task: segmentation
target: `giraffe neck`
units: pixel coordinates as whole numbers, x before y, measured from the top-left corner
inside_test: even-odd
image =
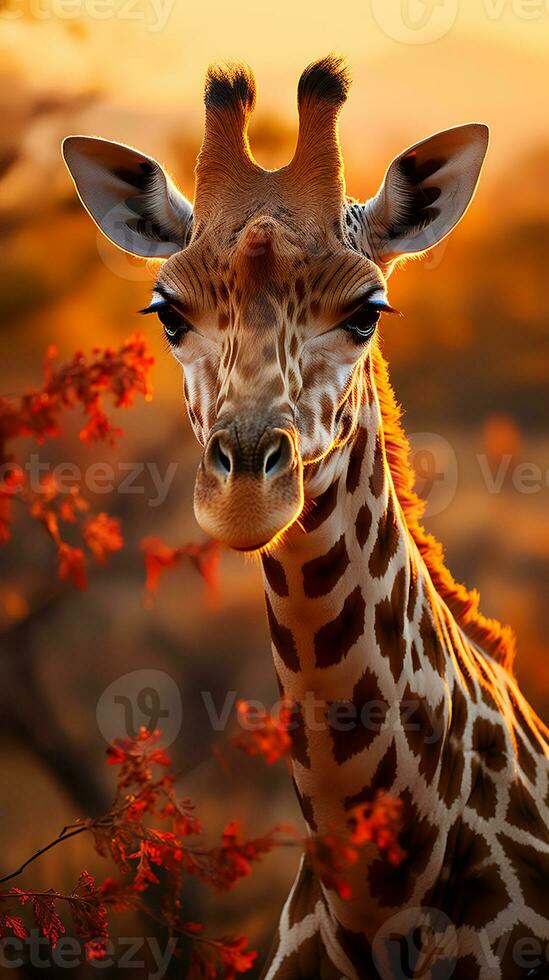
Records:
[[[282,691],[295,705],[293,740],[293,772],[298,796],[309,831],[323,833],[344,821],[348,809],[371,798],[379,788],[403,797],[411,818],[430,810],[429,785],[438,762],[449,715],[448,678],[451,662],[436,633],[436,595],[401,512],[385,456],[381,414],[372,379],[366,374],[366,391],[355,436],[333,454],[332,479],[312,503],[301,528],[293,528],[280,545],[263,560],[267,608],[276,670]],[[418,792],[418,769],[425,777]]]
[[[383,790],[402,800],[404,821],[400,842],[407,857],[395,868],[371,844],[362,848],[359,862],[346,871],[352,897],[345,901],[304,863],[280,921],[278,951],[266,978],[280,977],[296,951],[320,957],[307,975],[320,975],[324,968],[353,979],[376,974],[371,958],[380,954],[379,935],[411,935],[432,911],[442,916],[435,932],[444,931],[445,941],[458,944],[458,975],[473,976],[470,967],[486,963],[487,945],[495,979],[516,975],[508,922],[520,922],[525,935],[549,939],[545,871],[532,878],[533,856],[541,849],[549,862],[549,732],[531,710],[507,669],[469,640],[433,584],[401,510],[385,454],[381,410],[369,375],[356,435],[318,469],[325,486],[317,486],[301,528],[293,528],[273,552],[263,558],[266,599],[276,669],[282,691],[295,704],[292,765],[296,791],[310,834],[325,834],[344,822],[348,811]]]

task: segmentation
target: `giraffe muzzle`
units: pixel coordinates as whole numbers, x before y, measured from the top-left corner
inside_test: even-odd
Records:
[[[303,504],[303,487],[302,466],[294,434],[281,426],[269,426],[251,430],[248,425],[234,423],[215,430],[207,443],[197,477],[195,488],[195,514],[200,525],[210,536],[236,550],[252,551],[266,546],[299,517]]]

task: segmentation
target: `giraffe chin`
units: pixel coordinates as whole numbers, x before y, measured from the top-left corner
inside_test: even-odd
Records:
[[[236,551],[247,553],[266,550],[281,538],[285,531],[300,517],[304,502],[302,473],[296,470],[275,482],[273,486],[265,486],[264,481],[252,476],[239,476],[220,487],[216,480],[216,487],[201,467],[198,472],[195,487],[194,502],[195,516],[202,530],[215,540]]]

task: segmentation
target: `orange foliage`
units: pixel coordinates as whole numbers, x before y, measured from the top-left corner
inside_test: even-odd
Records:
[[[102,959],[106,956],[108,937],[108,914],[133,909],[156,915],[146,902],[149,888],[160,884],[160,869],[165,896],[162,905],[163,920],[172,935],[186,938],[193,946],[188,977],[215,978],[220,974],[228,980],[250,969],[258,953],[247,949],[246,937],[210,938],[204,934],[202,924],[185,919],[182,889],[190,875],[216,891],[228,891],[250,874],[253,863],[280,845],[301,846],[324,884],[347,900],[352,894],[345,870],[358,861],[360,846],[370,841],[395,865],[405,857],[397,841],[401,826],[401,802],[379,792],[373,802],[354,809],[350,815],[348,833],[335,832],[303,839],[289,826],[280,824],[259,838],[243,839],[238,821],[227,823],[218,846],[208,847],[199,839],[203,829],[190,799],[179,797],[169,756],[158,743],[160,732],[142,729],[136,739],[117,739],[107,750],[107,763],[119,768],[115,798],[108,812],[99,818],[79,820],[65,828],[57,839],[30,858],[20,869],[0,880],[0,884],[17,877],[23,869],[52,847],[80,833],[91,833],[97,854],[114,862],[120,877],[108,876],[100,885],[84,870],[70,895],[51,890],[40,892],[13,887],[0,893],[0,936],[14,935],[24,939],[28,934],[24,919],[13,911],[15,906],[30,907],[35,928],[54,946],[65,929],[57,909],[65,902],[69,906],[76,935],[82,940],[89,960]]]
[[[217,587],[217,573],[219,553],[218,545],[213,540],[208,540],[202,543],[190,542],[174,549],[169,547],[158,536],[151,536],[144,539],[141,543],[141,547],[144,557],[146,572],[146,589],[150,592],[157,592],[160,575],[167,569],[177,567],[184,559],[189,560],[205,581],[206,585],[214,591]]]
[[[292,743],[291,735],[289,730],[292,719],[291,706],[282,705],[278,718],[274,718],[265,711],[250,705],[242,700],[237,703],[237,712],[238,722],[242,730],[231,739],[231,744],[251,756],[261,756],[269,764],[273,764],[290,752]]]
[[[11,534],[12,503],[15,496],[25,504],[30,515],[44,526],[57,550],[60,580],[71,582],[77,589],[85,589],[87,584],[86,555],[82,547],[74,547],[63,540],[60,525],[64,523],[75,524],[90,507],[75,483],[69,490],[59,488],[52,473],[42,478],[38,488],[32,487],[25,472],[8,451],[9,444],[16,438],[30,436],[40,443],[46,439],[60,436],[60,415],[66,409],[81,407],[87,420],[79,435],[84,442],[108,438],[112,444],[122,433],[111,425],[105,411],[103,401],[105,395],[110,395],[116,407],[129,407],[140,393],[148,400],[151,396],[149,375],[153,360],[148,351],[143,336],[137,334],[124,342],[119,349],[95,349],[90,360],[78,351],[67,363],[54,368],[53,362],[58,352],[53,348],[49,349],[46,357],[43,387],[25,394],[16,401],[0,398],[0,461],[3,465],[3,474],[0,483],[0,543],[8,542]],[[85,519],[80,530],[86,547],[98,561],[105,562],[109,555],[119,550],[123,544],[119,522],[103,512]]]

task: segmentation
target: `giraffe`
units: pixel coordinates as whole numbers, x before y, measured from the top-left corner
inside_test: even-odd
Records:
[[[509,629],[481,615],[477,595],[456,582],[445,564],[441,547],[421,526],[423,506],[414,491],[409,449],[381,347],[379,320],[396,313],[388,301],[388,278],[399,259],[430,249],[448,234],[464,214],[475,191],[488,143],[488,128],[475,122],[438,133],[403,151],[389,166],[377,195],[362,204],[346,196],[337,121],[350,84],[343,61],[330,55],[304,70],[298,85],[299,130],[293,160],[277,171],[265,171],[253,159],[246,130],[255,104],[255,82],[249,69],[240,66],[210,67],[205,87],[205,133],[197,164],[193,206],[154,159],[124,145],[77,135],[64,141],[64,157],[84,206],[110,240],[133,254],[161,259],[148,312],[158,315],[171,350],[183,367],[185,397],[191,424],[203,449],[194,494],[195,515],[206,532],[232,549],[257,555],[262,569],[275,669],[281,691],[293,706],[292,770],[296,793],[311,836],[344,826],[349,809],[383,789],[403,802],[402,864],[391,868],[369,844],[350,873],[352,896],[344,901],[304,858],[282,914],[263,976],[269,980],[353,978],[507,978],[549,975],[549,732],[524,699],[513,675],[514,636]]]

